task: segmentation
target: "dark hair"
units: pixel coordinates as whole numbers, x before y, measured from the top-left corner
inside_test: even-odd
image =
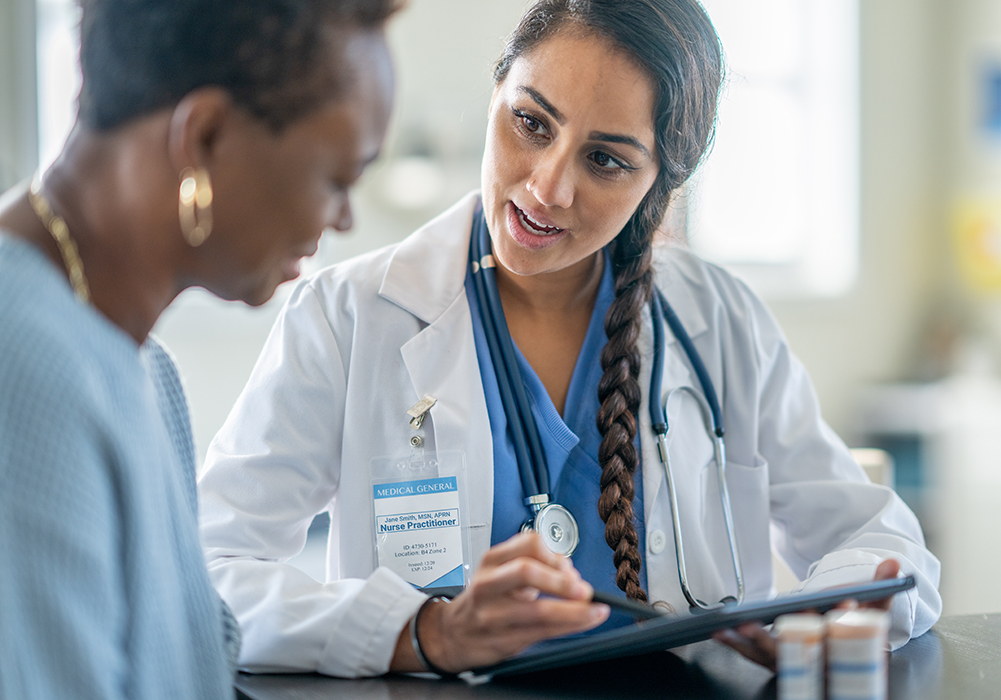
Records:
[[[377,28],[398,8],[398,0],[82,0],[81,63],[83,77],[79,116],[82,124],[98,131],[108,130],[155,111],[175,105],[189,92],[203,86],[218,86],[228,91],[236,103],[277,131],[299,117],[335,97],[343,78],[330,69],[330,50],[337,50],[331,35],[339,28]]]
[[[632,599],[647,600],[639,581],[641,559],[632,503],[635,493],[634,477],[639,461],[635,443],[641,395],[639,383],[640,357],[637,344],[641,328],[641,314],[653,290],[652,251],[653,238],[664,218],[672,193],[692,174],[711,143],[715,124],[717,99],[723,75],[722,53],[713,25],[697,0],[541,0],[531,7],[509,39],[493,73],[496,83],[504,80],[514,61],[564,28],[574,28],[606,39],[629,56],[646,72],[657,90],[653,117],[659,172],[654,183],[610,248],[617,292],[604,321],[608,340],[600,356],[604,373],[599,385],[600,406],[597,423],[602,436],[598,457],[602,470],[598,511],[605,524],[605,540],[614,551],[617,585]]]

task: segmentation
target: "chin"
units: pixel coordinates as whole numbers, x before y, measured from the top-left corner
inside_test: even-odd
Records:
[[[281,280],[266,280],[236,286],[216,287],[212,288],[206,287],[211,293],[227,301],[237,301],[253,307],[259,307],[268,302],[274,295]]]
[[[241,300],[248,305],[254,307],[262,306],[272,299],[280,283],[267,283],[255,289],[251,290],[245,295],[241,297]]]

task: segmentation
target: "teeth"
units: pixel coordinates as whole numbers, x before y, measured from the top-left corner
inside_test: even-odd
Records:
[[[545,226],[533,220],[524,212],[516,207],[518,216],[522,224],[531,232],[537,235],[542,236],[552,235],[563,230],[556,227]]]

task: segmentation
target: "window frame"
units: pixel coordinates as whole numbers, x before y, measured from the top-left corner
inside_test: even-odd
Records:
[[[725,254],[715,260],[712,253],[699,243],[698,206],[700,202],[699,175],[698,171],[687,191],[686,237],[692,250],[708,261],[717,263],[742,278],[763,297],[775,300],[800,299],[827,299],[847,296],[857,282],[860,267],[861,191],[860,115],[860,0],[797,0],[806,17],[805,88],[801,99],[805,111],[804,170],[809,183],[804,189],[804,225],[797,238],[797,251],[788,262],[741,261]],[[729,81],[751,83],[737,74],[729,76]],[[775,197],[775,206],[782,206],[781,197]],[[725,85],[722,101],[727,99]]]
[[[36,11],[35,0],[7,0],[0,4],[0,95],[5,96],[0,101],[0,193],[29,176],[38,166],[38,120],[36,54]]]

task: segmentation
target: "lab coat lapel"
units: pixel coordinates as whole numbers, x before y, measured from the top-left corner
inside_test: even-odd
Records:
[[[658,508],[668,508],[666,491],[661,495],[661,488],[664,481],[664,473],[653,434],[649,410],[649,391],[651,372],[662,368],[653,368],[653,340],[650,308],[648,304],[643,310],[643,328],[639,342],[641,355],[645,360],[641,366],[640,385],[644,390],[639,419],[641,434],[645,520],[649,524]],[[706,321],[699,312],[688,285],[678,284],[674,277],[659,273],[655,281],[680,319],[686,331],[693,339],[708,330]],[[690,386],[702,391],[682,347],[668,325],[658,318],[664,329],[666,346],[662,380],[662,391],[664,395],[675,387]],[[671,247],[664,246],[655,249],[655,259],[661,259],[671,255]],[[669,266],[672,271],[678,270],[678,266]],[[655,261],[655,268],[660,266]]]
[[[471,550],[467,564],[473,569],[489,547],[492,523],[493,483],[492,440],[474,340],[470,311],[464,288],[472,214],[479,200],[474,192],[400,244],[388,268],[380,290],[381,296],[409,311],[428,325],[401,348],[402,359],[417,397],[432,396],[438,400],[425,427],[429,442],[439,452],[461,450],[465,455],[468,518]]]

